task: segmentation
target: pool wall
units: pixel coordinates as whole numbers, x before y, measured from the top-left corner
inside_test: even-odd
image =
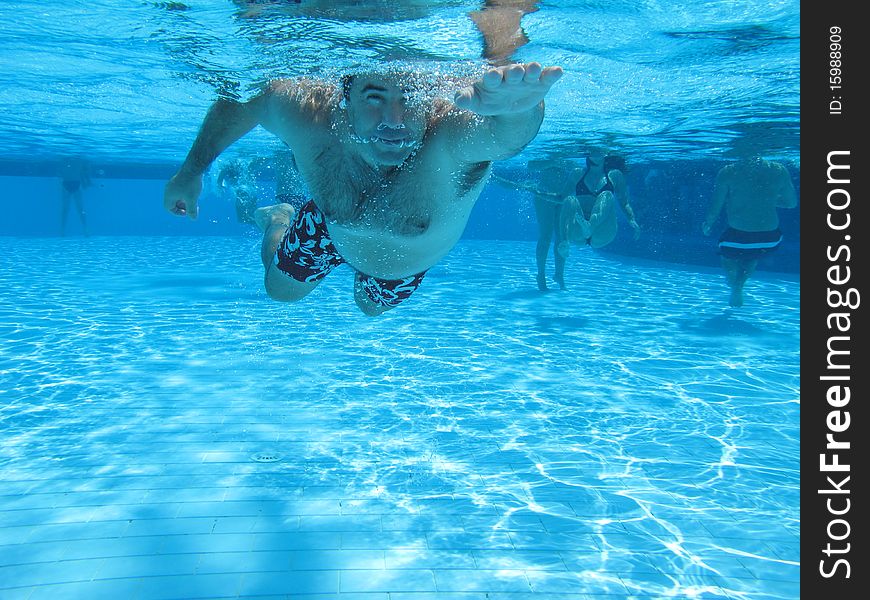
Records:
[[[609,253],[670,262],[713,266],[718,264],[714,236],[707,238],[701,235],[700,228],[712,191],[715,174],[723,163],[715,161],[651,163],[631,168],[627,172],[632,205],[642,229],[640,239],[634,240],[623,213],[618,214],[622,225],[616,240],[605,250]],[[174,169],[164,165],[94,165],[93,185],[85,190],[83,196],[90,235],[244,235],[253,233],[251,226],[237,223],[233,205],[206,189],[200,203],[200,218],[194,221],[174,217],[162,210],[163,186]],[[0,236],[50,237],[60,235],[60,184],[50,165],[16,164],[0,164],[0,199],[4,216],[0,222]],[[476,205],[463,235],[464,239],[536,240],[537,228],[531,194],[489,183]],[[781,248],[764,259],[759,266],[760,270],[794,273],[799,271],[800,220],[798,210],[780,210],[784,241]],[[495,168],[503,177],[521,180],[527,175],[521,169],[499,166]],[[72,210],[68,217],[67,234],[80,236],[82,229]],[[799,171],[791,169],[794,183],[799,193]],[[269,203],[264,197],[259,204]]]

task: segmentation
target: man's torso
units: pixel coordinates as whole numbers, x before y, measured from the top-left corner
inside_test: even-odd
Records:
[[[779,193],[782,176],[777,166],[764,160],[750,163],[737,163],[728,167],[726,182],[728,189],[725,207],[729,226],[742,231],[770,231],[776,229],[779,224],[776,203]]]
[[[341,126],[319,127],[318,135],[306,135],[304,145],[292,135],[286,140],[294,149],[299,170],[306,182],[314,200],[327,219],[329,233],[336,247],[346,261],[364,274],[391,279],[413,275],[426,270],[447,254],[461,236],[472,208],[482,189],[490,163],[459,165],[441,145],[427,135],[421,147],[399,167],[379,174],[353,152],[353,145],[336,132]]]

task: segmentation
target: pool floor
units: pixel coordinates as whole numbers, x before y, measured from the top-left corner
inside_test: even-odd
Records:
[[[253,236],[229,238],[0,238],[0,592],[4,600],[51,598],[257,598],[407,600],[702,598],[795,600],[799,595],[799,282],[797,277],[762,273],[748,283],[745,307],[727,308],[728,290],[720,270],[648,263],[575,249],[567,272],[568,292],[536,290],[532,242],[462,241],[404,305],[375,320],[358,314],[351,297],[352,271],[341,266],[309,297],[292,306],[271,301],[262,292],[257,239]]]

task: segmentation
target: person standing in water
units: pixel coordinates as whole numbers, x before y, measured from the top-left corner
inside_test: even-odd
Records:
[[[709,236],[724,207],[727,227],[720,237],[718,245],[722,264],[731,293],[729,303],[733,307],[743,306],[743,290],[745,282],[754,272],[759,258],[776,249],[782,241],[777,208],[794,208],[797,204],[796,192],[788,172],[784,166],[776,162],[766,160],[759,155],[751,152],[745,154],[735,163],[723,167],[716,176],[712,200],[701,228],[704,235]]]
[[[538,235],[535,254],[536,262],[536,280],[539,291],[548,291],[546,272],[547,259],[552,243],[555,266],[553,279],[562,290],[566,289],[564,278],[565,258],[557,249],[563,240],[560,218],[566,196],[570,195],[574,189],[568,190],[570,177],[566,174],[573,170],[554,160],[534,160],[528,162],[527,167],[535,182],[513,181],[497,175],[492,175],[495,181],[512,188],[524,190],[533,193],[533,201],[538,229]]]
[[[82,157],[74,156],[65,158],[60,161],[59,174],[61,182],[61,219],[60,230],[61,236],[65,236],[68,216],[71,205],[74,205],[80,221],[84,235],[88,235],[86,216],[83,205],[82,189],[91,185],[89,163]]]
[[[348,263],[355,270],[354,299],[362,312],[374,316],[396,307],[418,288],[427,270],[447,254],[458,241],[489,174],[492,161],[515,157],[537,134],[544,116],[544,97],[562,75],[562,68],[530,63],[488,68],[481,77],[460,87],[452,101],[434,97],[424,74],[391,70],[371,70],[344,76],[339,86],[320,80],[276,80],[249,102],[220,99],[211,107],[183,164],[164,189],[164,207],[173,214],[196,218],[204,171],[221,152],[259,124],[289,145],[312,199],[298,211],[287,203],[258,209],[254,217],[264,233],[261,251],[267,293],[275,300],[291,302],[304,298],[339,264]]]

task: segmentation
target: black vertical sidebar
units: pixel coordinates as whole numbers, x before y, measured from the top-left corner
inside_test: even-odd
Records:
[[[864,302],[870,303],[870,296],[862,296],[870,262],[866,240],[870,233],[867,217],[868,141],[866,75],[870,61],[866,44],[870,27],[858,14],[858,2],[801,3],[801,503],[801,597],[808,599],[852,600],[870,594],[870,568],[866,547],[870,542],[864,523],[868,504],[868,486],[866,461],[859,458],[868,456],[867,383],[870,367]]]

